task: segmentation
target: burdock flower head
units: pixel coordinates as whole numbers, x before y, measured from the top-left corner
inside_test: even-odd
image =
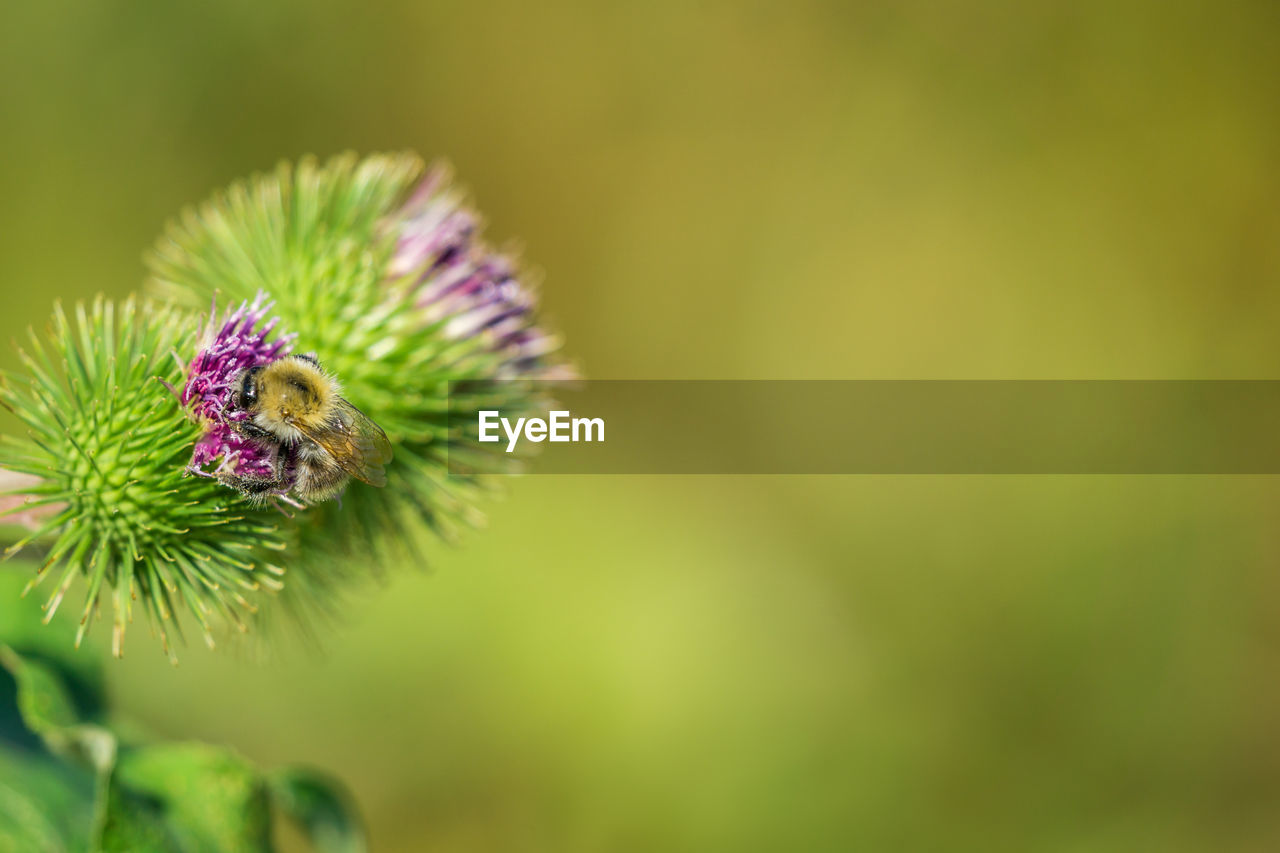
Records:
[[[183,376],[171,356],[191,334],[190,318],[170,308],[130,299],[119,305],[99,299],[91,306],[76,306],[74,322],[57,306],[45,340],[32,331],[28,348],[19,352],[28,374],[4,377],[0,400],[26,425],[26,436],[6,436],[0,448],[0,466],[27,475],[22,509],[58,508],[39,517],[37,526],[6,549],[6,557],[30,545],[40,545],[46,556],[28,591],[52,575],[58,576],[44,609],[51,619],[74,581],[82,576],[87,589],[78,642],[106,597],[114,608],[113,650],[119,655],[136,600],[147,611],[167,650],[179,608],[189,610],[212,645],[212,621],[221,620],[243,625],[261,589],[277,587],[283,571],[270,556],[284,544],[275,520],[232,499],[232,495],[212,481],[185,476],[196,431],[163,385],[181,383]]]
[[[135,600],[142,603],[165,640],[181,609],[194,615],[211,644],[214,621],[244,624],[243,613],[334,611],[344,585],[374,573],[388,555],[405,553],[423,526],[447,538],[480,520],[475,501],[486,489],[484,472],[504,469],[506,459],[453,424],[483,407],[519,411],[535,403],[529,380],[556,379],[573,374],[537,313],[536,295],[515,259],[482,240],[480,222],[442,168],[426,172],[413,156],[340,157],[321,166],[310,159],[234,185],[171,225],[149,258],[155,305],[98,303],[77,309],[75,324],[57,309],[46,345],[33,334],[26,375],[9,378],[0,394],[29,430],[0,446],[0,467],[27,475],[18,509],[39,523],[8,550],[35,544],[47,558],[33,585],[54,571],[60,575],[47,607],[51,613],[77,576],[86,579],[85,627],[105,596],[114,604],[117,654]],[[283,358],[296,343],[341,380],[343,397],[381,426],[394,450],[383,489],[353,482],[341,499],[287,513],[254,505],[211,475],[256,476],[276,466],[271,444],[247,441],[236,426],[248,415],[234,406],[236,376]],[[215,299],[236,309],[220,319],[214,311],[201,329],[196,313]],[[450,454],[467,457],[466,475],[448,469]]]
[[[322,166],[309,159],[233,186],[173,224],[150,258],[153,292],[194,305],[220,294],[237,301],[268,294],[284,327],[298,334],[297,343],[342,380],[344,396],[385,430],[396,450],[385,490],[353,484],[339,507],[329,504],[307,510],[298,525],[301,541],[322,544],[314,553],[364,555],[413,540],[402,531],[422,523],[447,539],[480,519],[473,506],[483,487],[477,477],[448,475],[449,453],[473,454],[496,470],[508,462],[458,432],[450,419],[475,411],[480,399],[458,392],[459,383],[510,379],[487,387],[487,403],[514,409],[531,402],[528,387],[518,380],[559,378],[572,373],[559,353],[560,338],[545,331],[536,313],[536,294],[511,255],[494,249],[482,237],[480,220],[440,166],[425,172],[416,156],[339,157]],[[326,567],[291,577],[289,598],[314,581],[330,587],[335,575],[367,574],[369,559],[330,560],[320,556],[312,564]]]

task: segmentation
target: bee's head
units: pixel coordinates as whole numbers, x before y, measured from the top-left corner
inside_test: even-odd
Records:
[[[250,416],[238,422],[237,429],[243,433],[259,437],[270,435],[287,442],[299,441],[308,429],[316,428],[323,421],[325,409],[336,393],[335,384],[319,367],[313,358],[287,356],[268,364],[245,370],[237,380],[235,390],[237,408]]]

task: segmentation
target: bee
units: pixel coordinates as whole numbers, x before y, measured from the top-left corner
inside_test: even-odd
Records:
[[[386,485],[385,465],[392,460],[392,448],[385,432],[341,395],[337,380],[322,369],[316,359],[306,355],[292,355],[243,371],[234,382],[233,404],[248,416],[230,424],[238,433],[269,450],[275,474],[265,477],[244,477],[224,472],[217,475],[221,481],[254,499],[265,500],[271,495],[291,490],[301,500],[312,505],[339,496],[351,477],[379,487]]]

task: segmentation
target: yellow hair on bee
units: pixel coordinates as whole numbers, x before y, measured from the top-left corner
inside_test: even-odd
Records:
[[[284,441],[296,442],[308,433],[320,431],[332,420],[340,394],[338,383],[311,360],[296,356],[288,356],[265,366],[256,377],[257,389],[257,403],[254,414],[254,423]]]

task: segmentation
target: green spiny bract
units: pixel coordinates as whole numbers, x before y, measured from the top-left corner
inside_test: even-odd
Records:
[[[180,636],[179,610],[189,610],[212,645],[211,623],[220,620],[242,625],[241,611],[253,612],[255,594],[262,588],[278,589],[283,570],[273,564],[273,551],[283,546],[277,517],[252,509],[214,481],[185,475],[197,431],[164,383],[180,387],[184,372],[172,355],[192,346],[195,319],[180,311],[131,298],[119,305],[99,299],[89,308],[77,304],[73,322],[58,305],[47,333],[47,344],[32,330],[29,349],[19,351],[27,376],[3,376],[0,399],[27,427],[26,436],[5,436],[0,448],[0,466],[36,477],[39,481],[24,487],[25,507],[47,508],[38,528],[6,550],[6,556],[37,540],[48,545],[47,558],[28,590],[51,575],[58,576],[45,609],[51,618],[78,573],[86,578],[88,591],[77,644],[99,609],[100,598],[110,598],[114,612],[113,651],[118,657],[135,600],[148,612],[171,658],[170,627]]]

